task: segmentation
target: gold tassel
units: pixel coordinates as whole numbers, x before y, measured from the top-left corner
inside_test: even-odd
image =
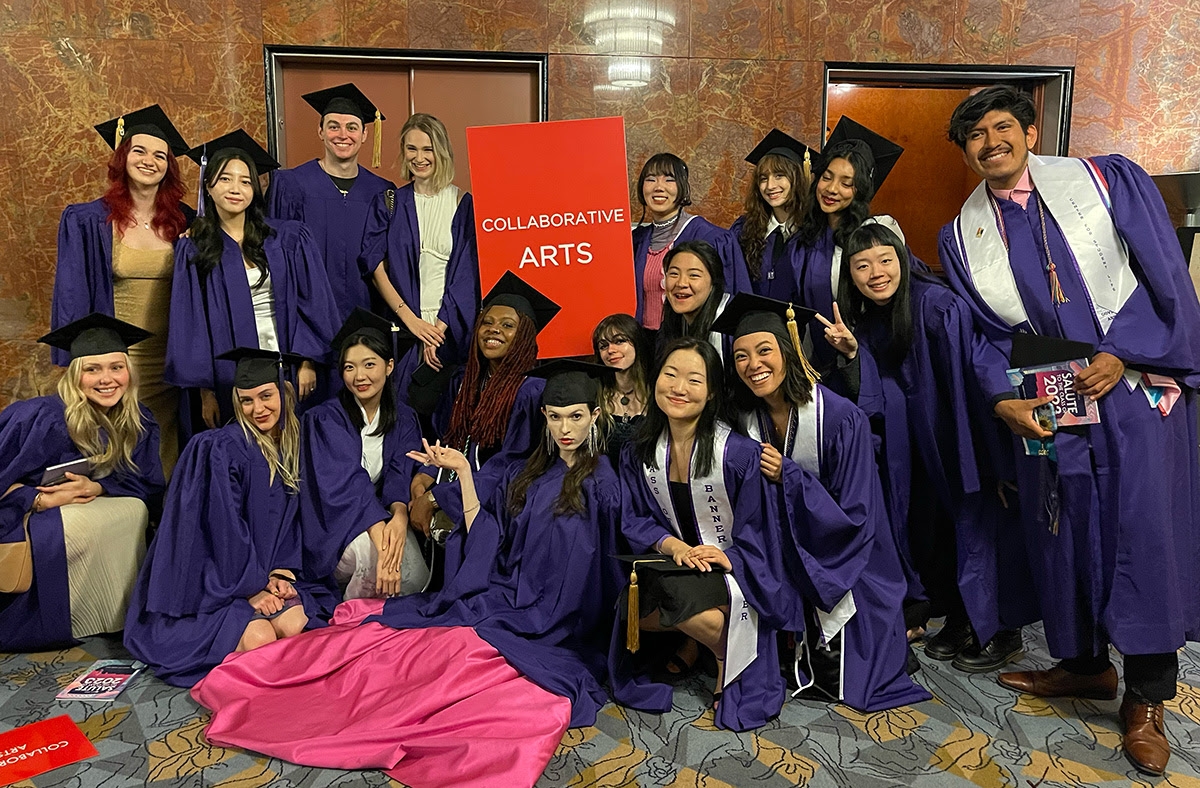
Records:
[[[380,111],[376,110],[374,121],[374,134],[372,164],[373,169],[381,167],[382,138],[382,120]]]
[[[805,189],[811,186],[812,178],[811,151],[806,147],[802,169],[805,182]]]
[[[627,619],[627,630],[626,637],[627,649],[632,653],[636,653],[640,647],[640,611],[638,581],[635,563],[630,575],[630,584],[628,590]]]
[[[1062,288],[1056,272],[1056,265],[1051,262],[1048,266],[1050,288],[1053,302],[1060,305],[1070,302]]]
[[[795,310],[790,302],[786,312],[788,331],[801,362],[802,368],[811,386],[820,380],[820,376],[806,357],[799,336],[798,327],[795,318]]]
[[[124,131],[125,124],[123,116],[118,118],[117,123],[113,147],[115,148],[119,146],[125,135],[125,129]]]

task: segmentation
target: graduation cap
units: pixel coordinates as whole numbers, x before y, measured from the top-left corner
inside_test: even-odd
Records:
[[[342,114],[354,116],[364,123],[372,122],[374,135],[372,167],[380,167],[381,161],[382,121],[387,119],[354,83],[347,83],[305,94],[301,97],[323,117],[329,114]]]
[[[541,293],[511,271],[506,271],[484,298],[481,312],[494,305],[507,306],[533,320],[538,333],[559,313],[561,307]]]
[[[611,556],[618,561],[631,565],[627,601],[627,616],[626,645],[629,652],[636,653],[640,647],[640,600],[638,574],[639,570],[662,574],[701,574],[701,570],[682,564],[676,564],[672,557],[666,555],[652,554],[620,555]],[[712,572],[717,573],[724,573],[724,568],[713,565]]]
[[[772,129],[755,147],[744,159],[749,163],[755,165],[766,155],[777,155],[791,160],[800,165],[804,173],[806,180],[811,180],[811,164],[820,154],[803,143],[778,129]]]
[[[365,334],[375,337],[383,344],[392,349],[393,359],[398,359],[401,351],[418,341],[412,333],[388,320],[360,307],[356,307],[332,339],[331,346],[339,358],[343,350],[343,346],[352,335]]]
[[[203,193],[207,164],[210,157],[227,149],[236,149],[248,154],[254,163],[259,175],[278,169],[281,165],[246,132],[242,129],[241,128],[195,147],[187,152],[187,156],[200,165],[197,199],[197,216],[204,217],[205,209]]]
[[[1026,333],[1018,333],[1013,336],[1011,344],[1010,361],[1013,368],[1039,366],[1083,359],[1091,359],[1096,351],[1090,343],[1049,336]]]
[[[102,313],[94,312],[50,332],[39,338],[38,342],[69,352],[72,359],[115,352],[127,353],[129,347],[154,335],[141,328]]]
[[[175,156],[184,156],[190,147],[158,104],[155,104],[95,125],[94,128],[113,149],[119,146],[123,139],[138,134],[144,134],[152,136],[165,142]]]
[[[256,388],[269,383],[276,383],[282,387],[282,369],[284,363],[298,364],[304,361],[302,357],[259,348],[240,347],[218,355],[217,359],[236,362],[236,368],[233,383],[234,387],[243,390]]]
[[[870,177],[877,192],[903,152],[902,147],[846,116],[842,116],[830,135],[823,149],[827,162],[832,148],[840,143],[859,143],[855,145],[865,154],[869,154],[868,159],[873,162]]]
[[[531,376],[545,378],[547,382],[542,395],[542,406],[565,407],[581,403],[592,405],[598,402],[599,392],[599,378],[604,375],[615,374],[615,370],[604,365],[572,359],[558,359],[541,364],[526,374]]]
[[[711,330],[728,335],[735,339],[754,333],[769,332],[779,335],[786,330],[800,359],[803,370],[810,383],[815,383],[820,377],[805,356],[799,335],[798,320],[807,323],[817,316],[817,311],[747,292],[740,292],[735,294],[725,308],[713,322]]]

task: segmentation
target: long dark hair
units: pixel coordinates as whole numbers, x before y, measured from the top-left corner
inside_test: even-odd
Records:
[[[343,342],[339,355],[339,373],[349,350],[356,346],[363,346],[380,357],[386,363],[394,360],[390,343],[381,342],[374,333],[368,331],[354,332]],[[384,383],[379,406],[379,421],[376,429],[370,434],[374,436],[383,436],[390,432],[397,421],[397,409],[393,382],[389,377]],[[338,392],[338,399],[356,431],[360,433],[366,425],[357,398],[344,384]]]
[[[718,353],[707,341],[691,337],[683,337],[673,340],[665,346],[656,363],[655,384],[663,366],[673,352],[689,350],[700,354],[705,366],[709,399],[699,417],[694,442],[695,473],[700,476],[708,475],[712,471],[715,460],[714,443],[717,422],[725,416],[726,409],[722,362]],[[661,433],[669,427],[668,418],[658,405],[656,397],[652,397],[647,407],[645,418],[634,440],[635,457],[645,466],[657,470],[655,452]]]
[[[533,367],[537,354],[537,330],[532,319],[519,312],[517,328],[512,344],[487,382],[488,386],[487,397],[483,397],[481,388],[488,365],[479,348],[478,337],[481,322],[491,307],[485,305],[477,318],[471,336],[473,352],[469,353],[463,380],[454,401],[449,429],[444,439],[445,444],[463,450],[469,436],[480,447],[498,446],[504,440],[517,393],[528,371]]]
[[[725,292],[723,265],[715,248],[703,239],[676,244],[667,254],[663,262],[664,276],[674,258],[681,253],[690,253],[701,260],[709,274],[712,281],[712,289],[706,301],[698,310],[689,327],[683,316],[675,312],[668,304],[664,310],[661,326],[662,337],[669,339],[685,336],[692,336],[707,340]]]
[[[603,318],[597,325],[592,334],[592,345],[596,363],[603,364],[598,343],[602,340],[611,341],[615,338],[622,337],[628,340],[635,350],[635,360],[633,366],[628,370],[633,378],[636,392],[643,402],[648,402],[650,393],[650,376],[653,359],[653,350],[650,332],[643,328],[634,317],[624,313],[616,313]],[[605,376],[601,381],[600,407],[604,408],[605,402],[615,391],[615,376]]]
[[[160,239],[173,243],[187,227],[187,222],[179,203],[186,191],[177,158],[168,146],[165,173],[156,190],[151,228]],[[114,225],[123,238],[125,230],[134,225],[133,204],[126,169],[134,135],[127,135],[114,150],[109,162],[107,171],[108,187],[102,198],[109,209],[108,221]]]
[[[850,205],[840,212],[840,219],[833,233],[835,244],[844,248],[849,235],[870,215],[870,204],[874,194],[874,185],[871,175],[874,163],[869,147],[864,142],[857,140],[844,140],[833,145],[823,152],[819,167],[814,169],[814,176],[808,191],[808,208],[805,219],[798,233],[799,242],[804,246],[812,245],[829,226],[828,216],[821,209],[816,195],[823,175],[833,161],[840,158],[846,160],[854,169],[854,195]]]
[[[219,219],[214,202],[208,191],[212,187],[231,161],[237,159],[247,166],[252,187],[253,197],[245,212],[244,234],[241,244],[242,256],[260,272],[256,286],[261,284],[269,273],[268,263],[263,246],[266,239],[274,235],[274,230],[265,221],[265,204],[257,169],[252,158],[248,153],[235,148],[227,148],[216,152],[208,162],[202,194],[205,209],[204,216],[198,217],[191,226],[190,237],[195,245],[197,252],[190,262],[198,268],[202,280],[220,265],[224,244]]]
[[[643,187],[646,177],[654,175],[667,175],[673,178],[677,187],[677,195],[675,207],[680,209],[692,204],[688,168],[684,160],[675,154],[663,152],[651,156],[642,167],[636,187],[636,199],[643,209],[639,223],[644,221],[647,208]]]
[[[805,202],[809,192],[800,164],[785,156],[774,154],[767,154],[761,158],[755,166],[744,203],[745,219],[738,238],[752,280],[759,281],[766,241],[766,232],[773,210],[762,197],[759,185],[762,178],[771,175],[787,178],[791,185],[789,194],[783,206],[793,231],[803,224]]]
[[[912,342],[913,330],[910,280],[910,266],[904,243],[889,227],[873,222],[862,225],[851,234],[844,249],[838,287],[838,302],[842,314],[851,330],[871,322],[887,326],[890,339],[884,354],[884,359],[897,366],[907,357]],[[878,246],[891,246],[895,251],[900,272],[900,280],[897,291],[887,305],[879,306],[865,297],[852,280],[850,259],[856,254]]]
[[[798,354],[799,350],[793,343],[787,331],[769,330],[776,339],[784,364],[784,380],[782,384],[784,398],[791,406],[799,408],[813,400],[813,385],[805,374],[803,364]],[[736,372],[736,366],[731,352],[730,364],[731,368],[728,378],[732,381],[732,398],[734,405],[739,411],[751,412],[760,406],[760,400],[749,388]]]
[[[583,491],[584,483],[594,472],[602,455],[600,444],[584,441],[576,450],[574,463],[565,474],[560,493],[556,500],[553,513],[557,515],[568,514],[582,514],[586,507]],[[544,419],[535,448],[522,470],[510,484],[507,502],[509,513],[515,516],[525,508],[528,489],[534,481],[551,469],[559,459],[559,453],[547,447],[550,442],[547,423]],[[596,409],[597,402],[585,403],[590,413]]]

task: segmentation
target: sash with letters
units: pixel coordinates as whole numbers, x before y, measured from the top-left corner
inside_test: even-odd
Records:
[[[692,458],[689,462],[689,486],[699,534],[702,542],[725,550],[731,545],[734,514],[723,473],[725,451],[731,431],[728,425],[718,422],[714,438],[714,467],[708,476],[698,477],[691,472]],[[730,597],[730,609],[726,652],[724,686],[729,686],[757,657],[758,615],[747,603],[735,577],[727,572],[724,577]],[[669,493],[670,455],[669,431],[664,431],[658,440],[655,454],[658,470],[643,465],[645,480],[674,535],[681,538],[682,532]]]
[[[823,444],[823,392],[821,386],[813,386],[813,401],[793,411],[794,422],[791,436],[785,443],[785,454],[799,466],[815,477],[820,478],[821,448]],[[856,613],[856,606],[851,591],[847,592],[831,611],[827,612],[812,604],[820,624],[822,645],[827,645],[834,639]],[[762,443],[769,426],[763,421],[770,418],[764,411],[760,410],[753,413],[743,414],[743,424],[749,437]]]
[[[1076,158],[1040,157],[1030,154],[1028,158],[1030,178],[1039,197],[1063,234],[1083,281],[1089,303],[1102,333],[1106,333],[1121,308],[1139,285],[1130,264],[1128,248],[1119,235],[1111,216],[1111,202],[1106,185],[1092,161]],[[977,291],[992,310],[1009,325],[1015,327],[1029,322],[1009,264],[1008,251],[983,182],[977,187],[966,202],[955,224],[955,240]]]
[[[1128,248],[1112,221],[1110,196],[1104,179],[1094,163],[1085,159],[1028,155],[1029,175],[1039,197],[1065,238],[1084,285],[1088,302],[1101,333],[1105,335],[1121,308],[1139,285],[1131,266]],[[1008,251],[984,182],[969,197],[955,223],[955,241],[979,295],[998,317],[1014,328],[1029,323],[1009,262]],[[1127,369],[1123,378],[1130,390],[1140,384],[1145,389],[1151,406],[1169,413],[1171,403],[1159,405],[1163,392],[1178,389],[1178,383],[1164,376],[1150,375]]]

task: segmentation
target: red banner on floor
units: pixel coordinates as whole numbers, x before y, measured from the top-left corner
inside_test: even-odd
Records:
[[[632,313],[636,309],[624,126],[622,117],[467,128],[467,134],[480,266],[481,292],[485,294],[506,271],[512,271],[563,308],[539,337],[540,358],[592,354],[591,331],[604,316],[620,312]]]
[[[0,735],[0,785],[8,785],[99,754],[97,750],[69,716],[63,715],[17,728]]]

